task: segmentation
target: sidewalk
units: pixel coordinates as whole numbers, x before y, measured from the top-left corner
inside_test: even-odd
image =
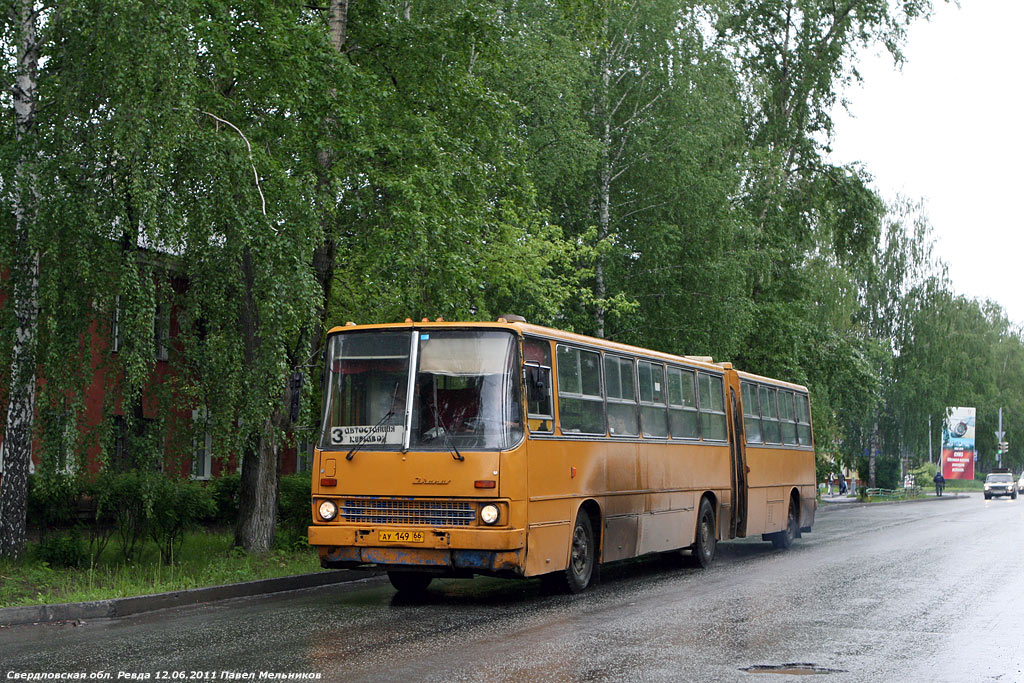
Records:
[[[856,495],[822,495],[819,501],[818,511],[842,509],[851,509],[857,507],[937,501],[963,499],[972,497],[970,492],[950,492],[946,491],[940,498],[933,493],[926,493],[923,497],[898,500],[876,500],[871,502],[861,501]]]
[[[162,609],[192,605],[234,598],[248,597],[317,587],[361,580],[383,573],[375,570],[326,570],[315,573],[179,591],[87,602],[21,606],[0,608],[0,629],[16,625],[69,621],[74,622],[86,619],[118,618]]]

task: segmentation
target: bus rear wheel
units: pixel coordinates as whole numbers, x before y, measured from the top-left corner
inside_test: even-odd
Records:
[[[573,529],[568,567],[559,576],[561,585],[567,592],[575,594],[585,590],[590,584],[595,572],[596,558],[596,546],[592,523],[589,515],[582,508],[578,513]]]
[[[418,594],[424,592],[431,583],[433,578],[430,574],[422,572],[394,570],[387,570],[388,578],[392,585],[399,593],[410,594]]]
[[[788,513],[786,529],[771,535],[771,541],[774,547],[780,549],[787,549],[792,546],[799,532],[799,516],[798,505],[796,499],[791,498]]]
[[[714,508],[708,498],[703,498],[699,507],[696,530],[695,541],[691,547],[691,553],[688,564],[706,570],[712,563],[716,554],[717,544]]]

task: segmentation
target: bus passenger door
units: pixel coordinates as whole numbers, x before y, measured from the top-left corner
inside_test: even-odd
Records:
[[[733,514],[730,526],[730,537],[746,537],[748,490],[748,472],[745,455],[745,438],[743,418],[743,410],[737,395],[737,382],[731,381],[729,386],[731,413],[730,437],[731,459],[731,479],[733,499]]]

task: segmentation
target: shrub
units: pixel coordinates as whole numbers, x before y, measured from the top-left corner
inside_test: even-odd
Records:
[[[912,475],[917,486],[925,488],[932,486],[937,469],[935,463],[924,463],[917,467],[907,470],[908,474]]]
[[[900,475],[900,461],[898,457],[887,455],[877,455],[876,460],[876,477],[875,487],[893,489],[904,487]],[[869,459],[865,456],[859,456],[856,460],[857,470],[867,486],[869,471]]]
[[[156,504],[152,506],[146,521],[146,527],[150,536],[159,547],[162,560],[169,565],[173,560],[173,552],[176,545],[180,547],[185,531],[194,527],[202,520],[210,518],[215,513],[215,505],[210,491],[196,482],[160,477],[154,488],[154,497]]]
[[[78,530],[72,530],[69,534],[51,535],[44,538],[35,549],[35,554],[38,560],[47,563],[50,567],[78,568],[88,566],[90,557],[89,548]]]
[[[224,474],[210,481],[208,485],[215,506],[214,517],[215,521],[221,524],[232,525],[237,521],[239,510],[239,499],[241,484],[241,475],[237,474]]]
[[[139,540],[144,534],[147,520],[153,507],[153,489],[156,483],[156,477],[163,477],[158,473],[134,471],[118,472],[105,471],[97,478],[91,488],[97,505],[96,518],[98,524],[107,527],[116,534],[121,552],[125,559],[133,559]]]
[[[185,531],[213,515],[215,508],[211,492],[198,483],[169,477],[159,472],[130,471],[117,473],[103,473],[96,481],[92,488],[97,504],[97,523],[111,529],[110,533],[115,533],[124,559],[133,559],[142,536],[148,536],[155,541],[165,562],[170,563],[175,545],[179,545]],[[97,556],[106,541],[97,540]]]
[[[38,472],[28,478],[27,510],[29,522],[45,532],[51,529],[71,526],[75,523],[79,499],[84,491],[81,481],[77,476],[61,473],[46,473]]]
[[[293,532],[305,538],[306,531],[311,522],[312,517],[311,504],[311,473],[307,472],[281,477],[279,485],[279,525],[281,529]]]

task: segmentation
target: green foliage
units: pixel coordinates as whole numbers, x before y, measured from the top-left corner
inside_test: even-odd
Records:
[[[198,483],[169,477],[157,472],[128,471],[124,472],[105,472],[98,477],[91,488],[97,504],[96,520],[100,527],[108,525],[114,529],[122,556],[129,561],[136,557],[140,541],[148,535],[158,545],[164,562],[172,562],[175,545],[180,543],[183,533],[200,522],[210,520],[217,510],[209,490]],[[102,551],[106,541],[102,541],[96,554]]]
[[[215,507],[214,519],[221,524],[232,524],[238,519],[239,501],[239,495],[241,484],[241,474],[223,474],[211,480],[208,485]]]
[[[152,506],[146,525],[148,534],[160,549],[162,561],[169,564],[173,563],[175,548],[180,545],[185,532],[201,522],[211,519],[215,512],[215,505],[208,489],[196,482],[161,477],[155,488],[156,505]]]
[[[35,556],[38,561],[45,562],[48,566],[56,568],[80,568],[88,565],[91,557],[88,545],[83,539],[80,531],[74,530],[67,533],[48,535],[35,547]]]
[[[311,474],[307,472],[281,477],[279,484],[279,511],[278,518],[280,527],[291,531],[303,538],[307,528],[311,523],[312,516],[311,497]]]
[[[28,514],[31,524],[44,532],[52,528],[67,527],[75,524],[78,504],[84,490],[81,480],[77,476],[61,473],[47,474],[39,472],[29,477],[28,490]]]
[[[899,457],[887,455],[877,455],[876,460],[876,471],[875,488],[896,489],[904,487],[901,477],[901,465]],[[869,460],[867,456],[857,456],[855,460],[856,468],[861,478],[867,483],[869,470]]]
[[[159,474],[139,471],[117,472],[106,470],[95,481],[92,486],[92,494],[97,506],[96,517],[98,524],[110,526],[116,535],[122,556],[128,561],[134,557],[138,543],[145,533],[147,520],[152,514]]]
[[[932,485],[937,469],[936,464],[931,462],[925,462],[917,467],[908,469],[906,474],[913,475],[916,485],[925,488]]]

